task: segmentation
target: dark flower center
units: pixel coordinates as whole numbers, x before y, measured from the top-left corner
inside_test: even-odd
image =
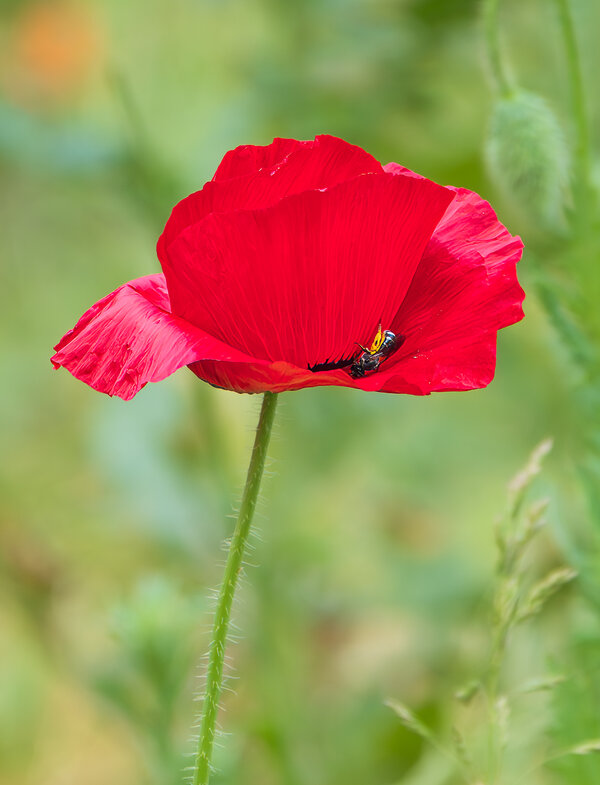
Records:
[[[348,366],[353,362],[354,355],[347,359],[342,359],[338,361],[320,363],[313,365],[309,366],[309,370],[313,372],[327,371],[340,369],[344,368]]]

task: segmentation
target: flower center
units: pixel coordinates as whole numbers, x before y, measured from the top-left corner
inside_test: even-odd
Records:
[[[316,372],[341,369],[351,366],[349,373],[354,378],[361,378],[368,372],[374,372],[378,370],[381,362],[391,355],[404,341],[404,336],[397,336],[389,330],[382,330],[381,322],[371,346],[367,348],[361,344],[355,344],[361,349],[361,354],[354,353],[352,357],[334,361],[329,361],[309,366],[309,370]]]
[[[337,361],[320,363],[309,366],[309,370],[313,372],[327,371],[340,369],[344,368],[348,366],[352,363],[354,358],[350,356],[350,358]]]

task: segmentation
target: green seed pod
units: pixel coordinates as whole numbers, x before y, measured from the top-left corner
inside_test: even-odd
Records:
[[[492,178],[511,200],[534,217],[546,223],[555,223],[562,220],[569,172],[568,152],[562,131],[555,115],[543,98],[531,93],[519,91],[497,101],[493,110],[485,152],[488,169]]]

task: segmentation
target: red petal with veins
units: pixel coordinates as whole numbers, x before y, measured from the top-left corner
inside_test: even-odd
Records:
[[[254,173],[265,168],[270,170],[280,164],[292,153],[300,149],[314,147],[319,137],[314,140],[300,140],[281,138],[275,138],[270,144],[262,146],[252,145],[242,145],[226,153],[218,167],[212,179],[214,181],[219,181],[231,179]]]
[[[322,191],[309,191],[285,198],[267,209],[212,214],[185,230],[169,247],[169,258],[177,262],[163,265],[174,312],[245,353],[265,360],[285,361],[306,369],[315,365],[353,357],[357,342],[371,341],[380,322],[390,324],[407,291],[425,247],[454,193],[427,180],[383,174],[364,175]]]
[[[523,294],[514,270],[523,245],[504,228],[487,202],[465,189],[443,188],[396,164],[381,165],[367,153],[334,137],[322,136],[307,142],[279,138],[266,147],[243,146],[226,154],[212,181],[175,207],[157,246],[165,275],[151,275],[126,284],[90,308],[58,345],[52,361],[100,391],[128,399],[149,381],[158,381],[185,364],[210,384],[241,392],[282,391],[310,386],[339,385],[374,391],[425,394],[439,390],[462,390],[485,386],[494,376],[497,330],[521,319]],[[379,322],[405,339],[397,351],[363,379],[353,379],[346,368],[312,371],[312,367],[353,357],[357,342],[370,345]]]
[[[249,362],[251,358],[220,342],[196,327],[171,314],[168,295],[163,274],[148,276],[131,281],[93,305],[55,347],[56,353],[51,359],[55,367],[65,367],[77,378],[99,391],[129,400],[148,382],[160,381],[181,367],[201,358],[217,358],[230,361]]]
[[[228,153],[211,182],[206,183],[203,189],[185,198],[175,206],[157,245],[157,253],[162,264],[169,263],[169,246],[187,227],[196,223],[211,212],[228,212],[240,209],[255,209],[273,205],[286,196],[309,190],[327,188],[365,173],[383,171],[381,164],[362,149],[335,137],[323,135],[310,142],[279,139],[266,148],[242,147]],[[235,177],[235,183],[226,177]]]
[[[405,337],[403,345],[393,358],[393,365],[403,365],[403,374],[424,393],[443,390],[466,389],[484,386],[492,380],[495,367],[496,331],[522,319],[524,293],[517,281],[516,266],[522,255],[523,243],[519,237],[513,237],[500,222],[489,204],[475,193],[464,189],[454,189],[456,196],[443,217],[426,248],[406,296],[391,324],[391,330]],[[385,382],[385,390],[396,391],[392,384]],[[407,171],[398,166],[399,174],[406,177]]]

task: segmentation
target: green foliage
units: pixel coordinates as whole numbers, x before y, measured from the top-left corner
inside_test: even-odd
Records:
[[[548,765],[559,777],[559,782],[576,783],[580,785],[595,785],[598,778],[598,740],[600,736],[600,718],[598,714],[598,703],[600,692],[600,629],[597,618],[587,618],[585,626],[579,628],[570,638],[565,664],[571,675],[565,679],[552,691],[552,721],[550,729],[550,737],[556,752],[551,758]]]
[[[123,715],[143,744],[148,746],[151,756],[150,776],[158,783],[179,782],[181,748],[174,739],[177,706],[184,686],[196,657],[194,632],[202,606],[165,579],[151,576],[140,581],[129,600],[119,604],[112,611],[112,629],[116,644],[113,658],[102,665],[101,670],[94,675],[92,683],[96,690]]]
[[[467,736],[458,726],[459,712],[451,712],[448,740],[429,728],[405,705],[395,700],[387,702],[407,729],[418,735],[439,753],[448,758],[463,783],[483,782],[495,785],[525,781],[540,764],[540,757],[553,760],[564,755],[586,755],[596,750],[597,742],[584,741],[554,755],[545,751],[544,725],[539,729],[537,736],[530,740],[525,757],[517,768],[512,761],[506,766],[513,734],[512,721],[515,701],[520,696],[531,695],[542,690],[552,692],[566,680],[561,675],[530,678],[520,689],[509,683],[504,676],[512,637],[521,623],[531,621],[540,614],[552,596],[576,577],[575,571],[567,567],[556,568],[532,584],[530,574],[532,566],[524,567],[528,546],[546,522],[542,516],[547,504],[544,499],[525,504],[528,490],[541,469],[541,461],[551,448],[551,442],[547,440],[534,450],[526,466],[509,482],[507,510],[496,525],[496,541],[498,552],[497,575],[490,602],[491,618],[487,662],[483,665],[481,675],[456,692],[455,698],[477,715],[479,721],[468,729]],[[482,748],[481,737],[487,737],[487,744]]]

